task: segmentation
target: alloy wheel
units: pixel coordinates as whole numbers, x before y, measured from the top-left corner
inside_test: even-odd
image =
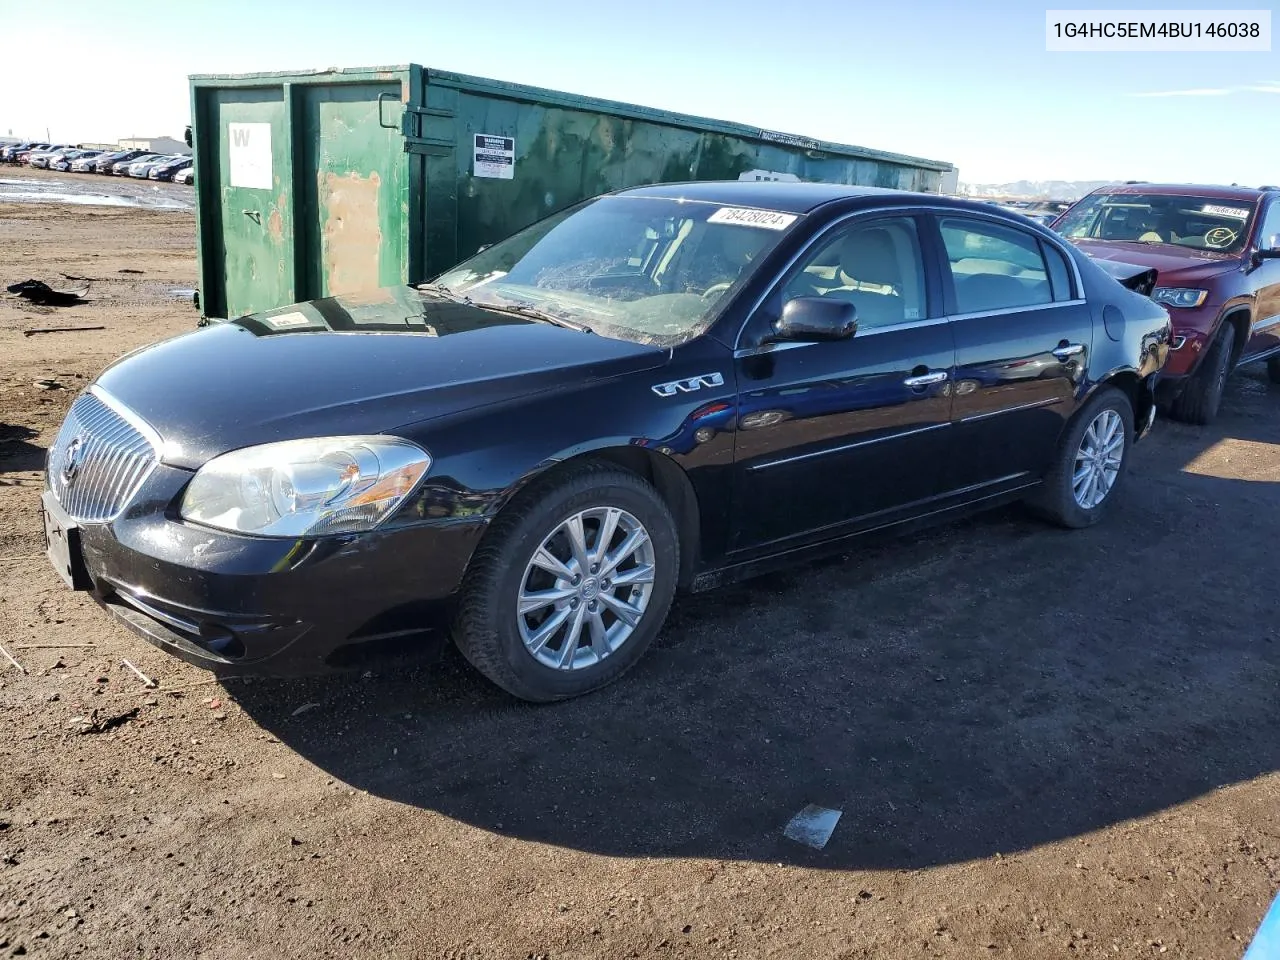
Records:
[[[620,649],[641,622],[652,596],[655,576],[655,551],[649,533],[635,516],[616,507],[597,507],[579,511],[564,519],[542,542],[526,565],[517,602],[518,630],[527,651],[541,664],[559,670],[575,670],[592,666]]]
[[[1084,433],[1076,454],[1072,483],[1074,500],[1082,508],[1088,510],[1098,507],[1108,496],[1118,476],[1122,462],[1126,438],[1123,420],[1118,412],[1112,409],[1104,409],[1093,419]]]

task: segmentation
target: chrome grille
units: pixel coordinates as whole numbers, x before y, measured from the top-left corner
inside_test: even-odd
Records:
[[[46,482],[65,511],[75,520],[83,523],[104,522],[114,519],[134,496],[157,462],[158,438],[136,418],[127,417],[122,407],[94,388],[75,400],[49,452],[46,467]]]

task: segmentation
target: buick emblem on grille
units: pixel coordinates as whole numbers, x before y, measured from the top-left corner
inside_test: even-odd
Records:
[[[61,478],[65,486],[71,486],[76,476],[81,462],[84,445],[83,438],[77,436],[71,440],[66,449],[61,470]]]

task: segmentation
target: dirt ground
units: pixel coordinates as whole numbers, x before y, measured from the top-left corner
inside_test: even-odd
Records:
[[[43,559],[37,508],[43,455],[75,391],[117,354],[194,326],[195,310],[171,291],[195,285],[194,222],[189,211],[0,203],[0,281],[92,277],[85,306],[41,311],[0,295],[0,640],[27,670],[0,670],[0,956],[138,958],[616,958],[648,956],[821,958],[1138,957],[1240,958],[1280,882],[1280,633],[1276,602],[1280,506],[1280,393],[1255,369],[1236,375],[1216,426],[1199,430],[1165,422],[1135,451],[1130,482],[1104,525],[1074,534],[1046,528],[1014,508],[896,541],[869,543],[844,558],[680,601],[654,651],[618,686],[578,701],[544,708],[518,704],[478,679],[447,644],[383,655],[349,674],[317,680],[207,683],[208,677],[136,639],[85,598],[66,591]],[[829,845],[817,852],[782,837],[784,824],[807,802],[843,811]],[[104,331],[22,335],[33,327],[103,325]],[[161,685],[153,691],[120,664],[124,657]]]

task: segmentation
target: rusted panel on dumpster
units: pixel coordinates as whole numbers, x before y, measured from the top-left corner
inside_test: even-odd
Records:
[[[355,172],[342,175],[330,171],[320,174],[319,197],[323,225],[322,246],[322,260],[327,274],[327,294],[345,293],[379,287],[380,283],[379,268],[383,241],[380,212],[381,176],[375,171],[364,177]]]

